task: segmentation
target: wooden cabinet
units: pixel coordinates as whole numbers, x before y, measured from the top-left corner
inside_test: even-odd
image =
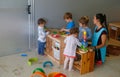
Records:
[[[80,71],[80,74],[84,74],[90,72],[94,70],[94,62],[95,52],[94,51],[90,52],[89,51],[86,53],[81,53],[80,50],[77,50],[76,54],[77,56],[76,60],[74,62],[74,67]]]
[[[109,23],[109,28],[108,26],[109,31],[109,35],[110,39],[108,43],[108,45],[113,45],[120,46],[120,22],[111,22],[113,23]]]
[[[109,23],[109,37],[115,40],[119,40],[120,38],[120,22],[112,22],[114,23]]]
[[[52,37],[52,35],[48,35],[46,41],[46,53],[51,59],[52,57],[52,61],[53,60],[59,64],[63,64],[64,60],[64,56],[63,53],[65,45],[64,44],[64,38],[66,38],[61,36],[56,38]]]

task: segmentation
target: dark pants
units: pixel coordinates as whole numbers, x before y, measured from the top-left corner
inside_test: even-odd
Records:
[[[100,61],[101,61],[101,54],[100,49],[96,49],[98,50],[95,50],[95,62]]]
[[[42,42],[38,41],[38,54],[40,55],[44,55],[44,51],[45,45],[46,42]]]

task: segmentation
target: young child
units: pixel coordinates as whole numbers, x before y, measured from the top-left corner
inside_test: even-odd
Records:
[[[83,46],[87,47],[88,45],[87,39],[88,40],[90,40],[92,35],[91,30],[92,29],[88,28],[88,24],[89,20],[88,16],[84,16],[80,18],[79,21],[79,37],[78,35],[79,40],[82,44]]]
[[[72,28],[70,31],[70,35],[66,37],[64,41],[65,45],[64,53],[63,54],[65,55],[64,68],[65,70],[67,67],[68,61],[69,63],[69,71],[73,71],[72,70],[74,59],[76,56],[76,50],[77,46],[81,46],[81,44],[77,38],[78,37],[79,29],[77,28]]]
[[[46,22],[43,18],[39,18],[41,19],[38,19],[38,54],[41,55],[45,55],[44,52],[45,45],[46,41],[46,35],[50,32],[45,32],[44,25],[45,27]]]
[[[61,31],[65,31],[67,35],[68,34],[71,32],[69,32],[71,28],[73,28],[75,26],[74,22],[72,18],[72,14],[70,12],[66,12],[64,15],[64,19],[67,23],[66,28],[62,28]]]

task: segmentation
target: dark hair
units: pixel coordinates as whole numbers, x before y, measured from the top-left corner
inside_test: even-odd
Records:
[[[68,12],[67,11],[64,15],[64,19],[72,19],[72,13]]]
[[[75,27],[76,28],[71,28],[70,30],[70,34],[74,34],[79,33],[79,28]]]
[[[89,20],[88,16],[82,16],[79,20],[80,23],[87,25],[89,21]]]
[[[106,29],[107,29],[107,33],[110,33],[108,32],[108,24],[107,24],[106,15],[105,14],[104,15],[101,13],[96,14],[96,19],[98,19],[100,21],[100,24],[102,24],[103,26],[105,26]],[[108,36],[108,39],[109,39],[109,36]],[[109,34],[108,34],[109,35]]]
[[[42,24],[46,24],[46,22],[43,18],[39,18],[38,21],[38,25]]]

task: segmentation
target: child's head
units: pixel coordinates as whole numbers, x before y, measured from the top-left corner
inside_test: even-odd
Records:
[[[77,38],[79,32],[79,28],[73,28],[71,29],[70,30],[70,34],[75,34]]]
[[[80,18],[79,21],[79,26],[87,26],[89,21],[89,20],[88,16],[84,16]]]
[[[68,12],[67,11],[64,15],[64,19],[66,22],[70,22],[72,19],[72,13]]]
[[[39,18],[38,21],[38,26],[43,26],[41,27],[45,26],[46,22],[43,18]]]

